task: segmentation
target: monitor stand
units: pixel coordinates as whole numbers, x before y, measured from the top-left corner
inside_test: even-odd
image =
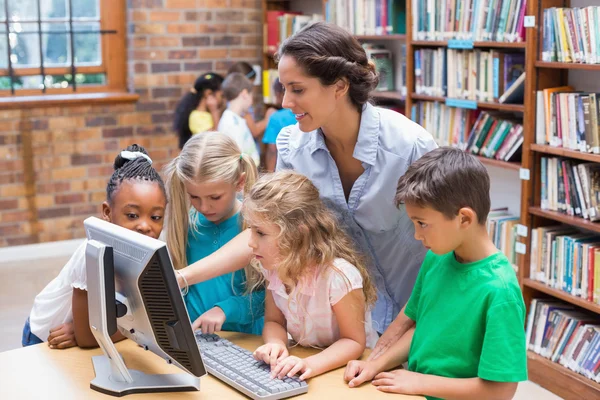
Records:
[[[90,384],[91,388],[103,393],[119,397],[134,393],[196,391],[200,390],[200,378],[187,373],[167,374],[158,375],[154,374],[146,374],[140,371],[127,369],[126,365],[111,339],[111,335],[117,332],[114,267],[111,247],[97,241],[89,240],[86,249],[86,265],[89,315],[90,328],[104,355],[91,357],[96,377]]]

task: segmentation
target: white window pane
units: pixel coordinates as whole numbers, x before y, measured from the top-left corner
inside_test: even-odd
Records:
[[[4,25],[0,25],[0,68],[8,68],[8,63],[7,42],[6,29]]]
[[[40,59],[39,36],[36,23],[12,23],[8,26],[10,31],[9,35],[11,51],[11,61],[14,67],[40,67]]]
[[[5,0],[0,0],[0,20],[5,20],[6,16],[5,11]]]
[[[34,20],[38,20],[38,7],[37,0],[8,0],[9,12],[9,19],[13,21]]]
[[[62,23],[42,23],[42,39],[44,59],[44,66],[59,66],[70,65],[71,61],[70,50],[70,37],[68,34],[68,24]]]
[[[72,11],[74,19],[81,18],[88,18],[99,19],[99,0],[72,0],[72,5],[73,9]]]
[[[42,76],[36,75],[38,76],[25,76],[15,77],[14,85],[15,89],[42,89],[43,87]]]
[[[41,16],[42,20],[55,19],[68,19],[69,16],[68,9],[69,0],[41,0]],[[73,0],[74,3],[76,3],[80,0]]]
[[[74,37],[74,43],[75,65],[98,65],[102,63],[101,50],[100,23],[73,23]]]

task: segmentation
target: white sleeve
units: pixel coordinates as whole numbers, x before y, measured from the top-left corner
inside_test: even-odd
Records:
[[[334,264],[337,269],[331,272],[329,286],[329,300],[332,307],[352,290],[363,288],[363,280],[359,271],[356,267],[345,260],[337,259]]]
[[[86,258],[85,254],[87,243],[87,239],[78,247],[69,261],[67,265],[70,271],[69,275],[70,277],[71,287],[76,289],[87,290]]]
[[[276,139],[277,154],[276,171],[284,170],[289,169],[293,169],[289,161],[290,149],[290,138],[292,131],[292,127],[288,126],[283,128],[280,132]]]

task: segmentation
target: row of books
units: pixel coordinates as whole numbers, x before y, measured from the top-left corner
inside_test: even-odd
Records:
[[[436,102],[417,102],[413,107],[411,119],[419,124],[433,136],[439,146],[448,146],[457,147],[463,149],[470,132],[470,128],[475,120],[477,111],[462,108],[448,107],[444,103]]]
[[[368,58],[374,62],[379,78],[379,82],[376,91],[393,91],[395,87],[394,77],[395,78],[394,64],[391,51],[387,49],[382,45],[368,43],[364,43],[363,46]],[[404,58],[402,57],[398,62],[404,65]]]
[[[331,22],[345,28],[354,35],[373,35],[406,34],[406,13],[404,1],[390,0],[327,0],[325,3],[325,17],[326,21]]]
[[[548,144],[555,147],[561,147],[588,153],[600,154],[600,93],[577,92],[570,86],[549,88],[536,92],[536,144]]]
[[[550,8],[544,9],[543,19],[542,60],[550,62],[585,63],[590,64],[600,64],[600,6],[589,6],[581,8]]]
[[[557,226],[549,226],[532,229],[531,234],[530,269],[530,278],[543,283],[551,287],[568,293],[594,303],[600,304],[600,236],[594,233],[582,233],[570,226],[559,225]]]
[[[263,103],[271,105],[275,105],[276,101],[276,97],[273,89],[275,81],[279,78],[278,69],[267,69],[263,70],[262,85],[263,99]]]
[[[299,12],[295,12],[275,10],[268,10],[266,13],[266,33],[265,51],[270,54],[276,53],[281,42],[307,25],[315,21],[323,20],[323,16],[319,14],[303,15]]]
[[[512,53],[493,50],[488,51],[480,50],[461,50],[438,48],[436,49],[422,49],[414,51],[415,69],[415,89],[418,94],[486,102],[523,103],[524,87],[524,53]]]
[[[517,269],[517,254],[515,250],[517,239],[517,226],[520,218],[509,213],[507,208],[502,208],[500,209],[495,209],[490,211],[486,224],[488,234],[496,247],[504,253],[511,263],[516,273]]]
[[[522,146],[524,138],[523,133],[523,125],[510,114],[495,112],[483,112],[460,108],[450,107],[438,102],[418,102],[413,107],[411,118],[432,134],[438,145],[458,147],[475,155],[505,161],[515,162],[520,161]]]
[[[600,163],[583,163],[557,157],[542,157],[540,162],[541,176],[541,208],[587,219],[594,222],[600,220]]]
[[[600,321],[597,317],[578,311],[571,305],[558,301],[543,299],[533,299],[530,306],[526,331],[527,348],[543,357],[572,370],[600,384]]]
[[[488,112],[481,112],[474,123],[465,146],[465,150],[474,154],[503,161],[520,161],[522,146],[524,138],[523,133],[523,126],[518,119],[509,114]]]
[[[477,41],[524,42],[525,34],[524,20],[527,0],[412,0],[413,37],[419,40],[436,40],[463,39]]]

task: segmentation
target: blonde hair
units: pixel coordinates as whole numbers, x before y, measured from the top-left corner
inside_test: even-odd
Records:
[[[258,173],[257,168],[251,156],[243,153],[232,138],[222,133],[216,132],[206,132],[194,136],[185,144],[180,154],[165,166],[166,184],[169,201],[167,208],[167,246],[175,269],[181,269],[187,266],[186,248],[190,221],[194,214],[191,210],[191,204],[185,188],[185,182],[226,182],[236,186],[244,173],[245,175],[244,193],[247,193],[257,179]]]
[[[247,194],[243,203],[242,212],[248,224],[266,222],[272,223],[279,227],[278,244],[280,259],[278,260],[277,273],[282,282],[292,290],[302,278],[313,272],[321,274],[330,268],[341,274],[333,263],[336,258],[342,258],[354,265],[361,274],[363,281],[363,291],[367,305],[372,305],[376,298],[376,290],[366,268],[364,259],[354,248],[350,239],[340,228],[335,217],[321,201],[318,190],[306,176],[287,170],[262,176]],[[251,282],[249,277],[248,287],[260,286],[264,281],[264,275],[253,274],[252,278],[259,280]],[[314,272],[306,268],[315,267],[321,269]],[[347,285],[351,283],[346,279]]]

